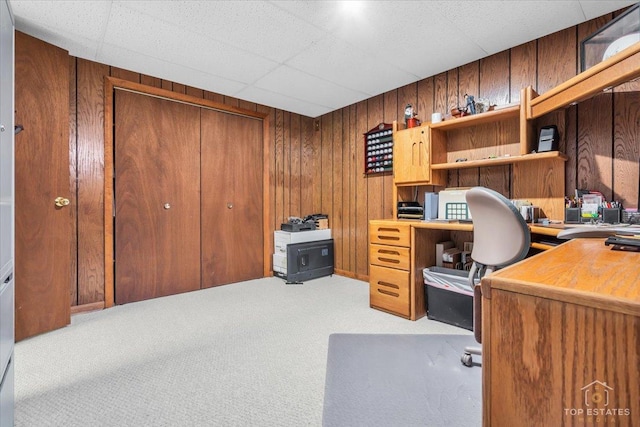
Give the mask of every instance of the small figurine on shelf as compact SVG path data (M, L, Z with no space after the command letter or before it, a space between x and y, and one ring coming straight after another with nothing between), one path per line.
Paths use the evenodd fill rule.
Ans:
M409 120L413 118L415 114L413 108L411 104L407 104L405 108L405 113L404 117L405 121L405 125L407 125Z
M407 128L412 128L420 125L420 121L417 118L417 113L409 103L405 108L405 124Z
M470 115L476 114L476 109L475 105L474 96L465 94L464 96L466 101L465 112L466 110L467 114L472 114Z

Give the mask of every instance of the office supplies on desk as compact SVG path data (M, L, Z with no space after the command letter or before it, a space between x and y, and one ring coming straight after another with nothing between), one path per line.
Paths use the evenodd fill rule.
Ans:
M397 217L400 219L422 219L424 215L424 211L422 206L418 202L414 201L399 201L397 207Z
M640 252L640 238L634 237L629 237L619 236L611 236L606 239L605 244L607 246L612 246L612 249L617 250L629 251L634 252Z

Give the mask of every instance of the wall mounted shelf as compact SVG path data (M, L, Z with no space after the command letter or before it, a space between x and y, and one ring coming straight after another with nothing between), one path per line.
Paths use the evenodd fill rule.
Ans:
M556 159L564 161L567 161L567 156L557 151L549 151L551 152L536 153L514 156L506 156L494 158L450 163L432 164L431 167L434 170L447 170L471 168L495 166L512 164L522 162L527 162L531 161Z

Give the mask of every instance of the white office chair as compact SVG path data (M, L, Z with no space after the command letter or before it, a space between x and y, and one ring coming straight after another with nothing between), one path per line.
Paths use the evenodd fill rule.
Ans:
M482 187L474 187L467 191L466 199L473 223L473 247L471 255L473 263L469 273L469 282L474 292L474 334L478 343L482 343L481 322L481 294L480 279L497 269L519 261L526 257L530 246L530 231L518 209L506 198L499 193L490 189ZM466 347L461 359L462 363L467 366L472 366L472 354L481 355L481 348L475 347Z

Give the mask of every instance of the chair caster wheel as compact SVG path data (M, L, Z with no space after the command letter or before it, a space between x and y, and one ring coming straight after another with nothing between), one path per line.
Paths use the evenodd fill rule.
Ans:
M466 366L468 367L472 367L473 362L472 359L472 355L468 353L464 353L461 358L461 363Z

